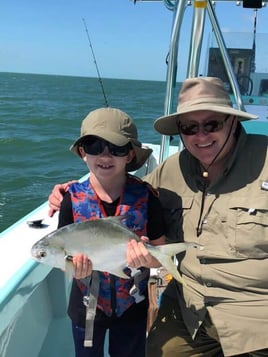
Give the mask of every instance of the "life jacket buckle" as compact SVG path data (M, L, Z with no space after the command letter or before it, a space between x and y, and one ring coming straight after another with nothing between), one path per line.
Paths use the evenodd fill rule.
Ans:
M89 302L90 298L89 295L85 295L87 296L83 296L83 302L84 306L88 307L89 306Z

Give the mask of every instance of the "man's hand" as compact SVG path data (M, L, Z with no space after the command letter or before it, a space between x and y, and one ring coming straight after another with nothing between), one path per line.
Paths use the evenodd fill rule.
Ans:
M71 181L69 181L65 183L55 185L48 199L49 201L49 211L48 213L49 217L52 217L56 211L58 211L60 208L61 202L65 193L67 192L71 183L78 182L75 180Z

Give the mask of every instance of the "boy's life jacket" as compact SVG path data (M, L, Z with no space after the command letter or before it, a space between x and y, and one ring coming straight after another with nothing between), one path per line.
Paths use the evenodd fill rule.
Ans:
M149 190L145 183L133 176L127 174L127 180L118 205L116 209L115 216L127 216L123 223L131 230L135 232L140 237L147 234L146 230L147 224L147 213ZM121 316L132 304L136 302L134 295L131 295L130 291L134 283L134 278L124 279L117 277L106 272L99 272L99 293L97 303L97 307L103 311L107 316L111 316L114 312L117 316ZM95 192L88 178L87 180L81 183L77 182L72 184L69 189L72 205L74 222L79 222L107 217L107 215L101 201ZM142 272L142 278L138 285L139 295L147 294L147 284L149 277L149 269L141 268ZM81 291L84 295L88 295L88 286L81 281L77 280L76 281ZM129 276L131 276L131 270L126 267L123 271Z

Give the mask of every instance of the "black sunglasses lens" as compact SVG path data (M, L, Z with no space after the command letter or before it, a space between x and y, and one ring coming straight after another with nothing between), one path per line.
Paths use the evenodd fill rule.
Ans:
M181 124L180 127L180 132L185 135L194 135L198 133L199 129L199 128L198 124Z
M222 129L225 122L228 118L230 116L228 116L222 121L216 120L212 120L202 124L197 123L185 124L180 123L179 128L181 133L189 136L197 134L200 130L200 127L206 133L210 133L219 131Z
M103 145L104 142L100 140L89 140L91 141L86 141L86 142L82 144L82 146L84 150L87 154L94 155L98 155L102 153L105 147L105 145Z
M128 155L128 154L130 150L130 146L131 145L127 144L123 146L117 146L113 144L109 143L108 148L110 153L115 156L122 157Z
M223 121L219 121L213 120L208 122L203 125L204 131L207 133L216 132L222 129L223 127Z
M89 140L82 144L82 146L87 154L94 155L98 155L102 153L104 151L105 147L108 147L109 152L114 156L122 157L128 155L128 154L130 150L130 144L128 144L124 146L118 146L104 140L96 139L94 140Z

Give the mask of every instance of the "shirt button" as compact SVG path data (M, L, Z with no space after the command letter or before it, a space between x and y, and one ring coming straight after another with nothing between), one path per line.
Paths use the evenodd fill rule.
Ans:
M207 282L206 285L208 287L212 287L212 283L211 282Z
M205 258L201 258L200 261L201 264L206 264L206 259Z

